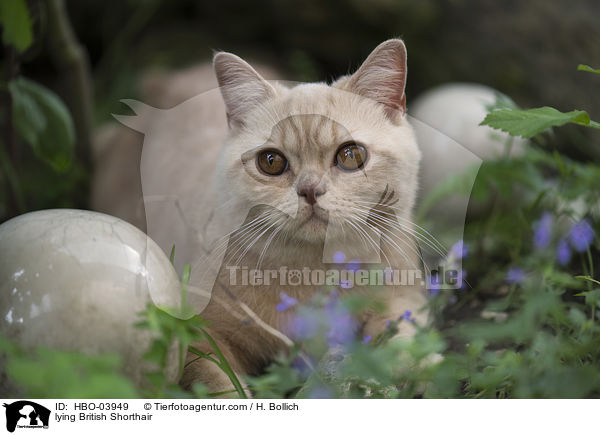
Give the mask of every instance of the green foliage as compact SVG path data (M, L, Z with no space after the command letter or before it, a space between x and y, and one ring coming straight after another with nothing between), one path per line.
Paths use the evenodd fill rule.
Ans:
M596 128L600 128L599 124L591 120L586 111L576 110L565 113L559 111L553 108L545 106L544 107L526 110L503 109L490 112L480 125L486 125L509 133L514 136L521 136L525 138L530 138L552 127L561 126L568 123L572 123Z
M551 128L571 123L596 129L600 129L600 123L592 120L587 112L580 110L575 110L565 113L561 112L554 108L546 106L527 110L522 110L502 104L490 111L480 125L487 125L493 128L502 130L513 136L521 136L525 138L531 138ZM580 64L578 70L600 74L600 70L592 68L586 65Z
M26 0L5 0L0 3L0 24L3 30L2 35L3 45L13 45L18 52L24 52L33 43L33 36L31 20L27 7Z
M20 77L10 82L8 86L12 99L12 111L14 126L24 141L30 145L38 157L49 164L57 171L65 171L71 163L75 139L75 134L73 122L70 113L58 96L48 89L27 79Z
M600 74L600 69L595 69L587 65L581 64L579 65L578 66L578 70L583 71L589 72L597 74Z
M26 397L37 398L134 398L138 397L136 390L129 380L120 373L121 361L118 355L89 356L74 352L69 352L43 348L39 348L32 352L28 352L0 337L0 351L6 359L5 366L6 373L11 382L18 385L19 389Z

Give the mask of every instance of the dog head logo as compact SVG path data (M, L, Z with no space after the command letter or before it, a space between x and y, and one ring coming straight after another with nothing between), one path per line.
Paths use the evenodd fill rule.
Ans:
M9 432L14 432L16 428L48 428L50 415L51 411L43 406L31 401L22 400L8 404L2 404L6 409L6 427Z

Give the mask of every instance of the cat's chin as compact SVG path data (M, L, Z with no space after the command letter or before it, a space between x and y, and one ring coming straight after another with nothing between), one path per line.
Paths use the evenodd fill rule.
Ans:
M321 217L316 214L312 214L311 216L299 222L293 233L293 238L309 242L317 243L325 241L328 225L328 220Z

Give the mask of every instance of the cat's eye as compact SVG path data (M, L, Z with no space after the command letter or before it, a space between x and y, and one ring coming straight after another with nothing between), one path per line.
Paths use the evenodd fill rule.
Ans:
M362 168L367 158L367 152L365 147L355 142L347 142L338 148L334 160L334 164L347 171L353 171Z
M257 165L259 169L263 172L268 175L275 176L280 175L287 169L288 165L288 161L282 154L277 151L273 150L266 150L257 155Z

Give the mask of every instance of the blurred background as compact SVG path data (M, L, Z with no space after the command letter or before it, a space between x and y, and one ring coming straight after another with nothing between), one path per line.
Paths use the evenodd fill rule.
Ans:
M86 208L89 204L90 146L94 128L112 119L110 114L128 112L118 101L123 98L140 98L140 77L151 70L180 68L209 60L214 50L227 50L274 68L286 79L302 81L329 80L356 68L379 42L391 37L403 37L409 50L408 104L426 90L446 82L476 82L488 85L510 96L521 107L553 106L562 111L581 109L600 118L600 81L577 71L578 63L600 66L600 3L594 0L515 1L469 0L377 0L373 1L339 0L325 2L314 0L199 1L187 0L87 0L75 1L43 0L14 1L26 4L31 28L31 44L20 50L10 46L4 34L1 119L4 163L14 168L1 178L0 221L29 210L56 207ZM49 164L32 156L41 150L17 144L22 141L11 123L10 95L5 84L14 77L25 77L50 89L65 103L74 122L74 160L69 164ZM591 132L567 127L551 137L560 151L578 160L599 160L600 150L588 146ZM5 0L1 12L18 32L25 26ZM19 198L13 196L15 182L18 186Z

